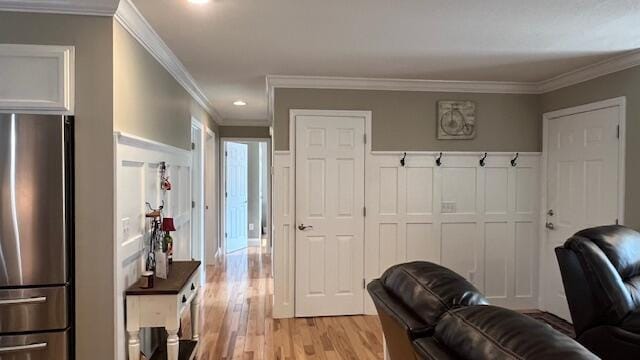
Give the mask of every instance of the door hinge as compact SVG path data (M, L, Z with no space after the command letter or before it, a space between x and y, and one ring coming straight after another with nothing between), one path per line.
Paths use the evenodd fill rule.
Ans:
M365 289L366 287L366 279L363 278L362 281L362 288Z
M227 232L226 231L224 235L226 239L227 236Z
M615 219L615 225L619 225L619 219Z
M196 148L196 144L192 142L191 145L192 150L195 150Z
M228 156L228 152L226 150L225 153L225 157Z
M229 197L228 196L228 194L226 191L225 193L225 198Z
M363 135L364 144L367 144L367 134L366 133L364 134Z
M364 206L363 209L363 216L366 217L366 212L367 214L366 210L366 206Z
M193 201L190 203L192 204L192 208L195 208L196 207L196 203L197 202Z
M620 125L617 125L617 130L615 131L617 131L616 135L619 140L620 138Z

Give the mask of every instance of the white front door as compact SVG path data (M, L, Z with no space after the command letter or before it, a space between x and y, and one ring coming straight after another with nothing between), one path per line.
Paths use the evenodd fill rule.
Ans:
M225 160L226 167L225 171L226 177L225 189L226 193L225 225L226 247L227 253L239 250L247 247L248 215L248 145L240 143L226 142L225 146L226 162Z
M338 116L297 116L295 120L296 164L296 287L295 316L325 316L359 314L363 313L363 290L364 267L363 261L364 225L364 119L360 117Z
M619 145L618 130L621 109L618 105L549 118L547 129L547 189L546 230L547 234L546 241L543 245L543 257L544 261L542 269L543 309L569 320L570 316L554 248L560 246L575 233L585 228L616 223L618 216L619 186Z

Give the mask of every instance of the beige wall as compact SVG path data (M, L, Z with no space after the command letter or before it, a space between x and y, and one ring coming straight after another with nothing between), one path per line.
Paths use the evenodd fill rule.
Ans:
M541 112L546 112L626 95L627 118L626 123L627 132L626 141L626 187L625 210L625 224L640 230L640 190L637 186L640 182L640 169L638 165L640 160L640 124L640 65L633 68L608 75L592 80L545 94L541 96Z
M449 93L394 91L347 90L308 89L276 89L274 101L274 150L289 150L289 109L372 110L372 150L431 150L454 151L541 151L541 124L539 113L538 96L532 95ZM436 140L436 101L441 100L458 100L472 100L476 102L478 127L476 139L471 140Z
M114 129L184 149L190 149L191 137L191 117L193 116L215 130L215 124L204 110L149 52L140 45L119 23L115 22L114 33Z
M220 137L239 138L270 138L269 127L238 126L220 126L219 131Z
M74 45L76 50L75 185L75 204L76 210L75 229L76 341L77 359L114 360L114 281L113 206L114 202L113 157L113 79L112 48L113 22L111 18L101 17L0 12L0 43Z

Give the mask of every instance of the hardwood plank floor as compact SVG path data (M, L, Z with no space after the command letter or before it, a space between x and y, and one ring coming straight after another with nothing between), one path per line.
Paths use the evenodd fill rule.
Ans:
M207 282L201 297L201 302L203 307L201 336L199 354L199 360L240 359L276 359L280 360L307 359L383 359L382 333L377 316L355 316L287 319L272 319L273 281L271 277L271 256L257 246L219 258L215 265L207 267ZM185 319L182 329L189 329L189 319ZM185 331L184 337L191 336Z

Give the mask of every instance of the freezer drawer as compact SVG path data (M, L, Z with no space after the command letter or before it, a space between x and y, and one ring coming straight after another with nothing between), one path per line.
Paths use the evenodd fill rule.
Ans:
M32 334L4 336L0 335L0 360L68 360L68 331L55 332Z
M0 290L0 333L17 332L25 332L66 329L68 325L67 302L67 287L62 286L60 287L21 289L4 289ZM0 360L4 359L0 353Z

